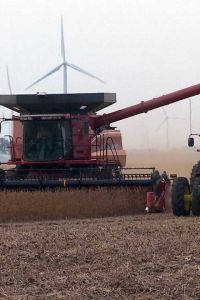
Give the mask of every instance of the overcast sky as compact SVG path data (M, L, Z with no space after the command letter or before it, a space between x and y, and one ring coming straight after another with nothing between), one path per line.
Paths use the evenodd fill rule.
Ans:
M0 59L0 94L9 93L6 77L6 65L8 63L13 93L25 93L25 87L49 71L61 62L60 35L60 17L63 16L64 24L64 32L67 60L98 76L106 81L106 86L73 70L68 69L68 92L116 92L118 103L101 112L111 111L162 95L200 82L200 1L195 0L77 0L0 0L0 30L1 34ZM157 129L165 117L161 108L157 110L122 121L116 123L117 127L123 132L124 148L150 148L155 147L164 148L166 144L166 128L165 123L158 131ZM169 119L169 141L171 147L182 147L186 145L189 132L189 104L187 100L165 107L169 117L176 117L184 119ZM53 93L59 93L63 91L62 80L62 70L45 80L30 90L30 93L42 92ZM200 111L200 96L195 96L192 101L192 126L194 132L200 133L199 115Z

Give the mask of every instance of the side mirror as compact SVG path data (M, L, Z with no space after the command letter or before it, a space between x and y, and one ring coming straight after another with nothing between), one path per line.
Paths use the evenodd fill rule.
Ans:
M193 137L189 137L188 140L188 145L189 147L193 147L194 145L194 138Z

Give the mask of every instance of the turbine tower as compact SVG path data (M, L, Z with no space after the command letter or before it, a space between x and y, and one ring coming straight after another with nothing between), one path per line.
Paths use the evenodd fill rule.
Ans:
M162 106L163 113L165 117L164 119L158 127L157 130L159 130L165 123L166 125L166 147L168 150L169 146L169 120L172 119L179 120L183 120L183 118L173 117L169 117L165 109Z
M12 95L12 90L10 78L9 73L8 64L6 67L7 81L10 95ZM12 124L10 121L9 126L9 135L12 135ZM14 111L10 110L10 118L12 118L13 112Z
M6 67L7 79L9 91L12 96L12 91L10 78L9 74L8 65Z
M66 60L65 49L64 36L63 23L63 19L61 16L61 49L62 63L57 66L46 74L34 82L26 88L26 90L32 87L38 83L39 82L48 77L62 68L63 68L63 92L66 93L67 93L67 67L71 68L79 72L88 76L101 82L101 83L105 83L104 81L92 74L87 71L86 71L78 66L75 65L71 63Z

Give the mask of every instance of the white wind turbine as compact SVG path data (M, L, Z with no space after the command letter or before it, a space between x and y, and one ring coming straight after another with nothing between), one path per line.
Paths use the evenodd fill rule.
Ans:
M12 95L12 91L10 78L9 74L8 65L6 66L7 80L8 86L10 94Z
M10 95L12 95L12 90L10 78L9 73L8 64L6 67L7 81ZM12 135L12 124L13 123L9 122L9 135ZM13 112L14 111L10 110L10 118L12 118Z
M71 68L90 77L99 81L102 83L106 83L104 81L94 75L71 63L66 60L65 51L64 36L63 23L63 19L61 16L61 49L62 63L60 64L50 71L45 75L40 78L27 87L26 90L30 88L39 82L48 77L59 70L63 67L63 89L64 93L67 93L67 67Z
M164 119L160 124L157 129L158 131L165 123L166 125L166 148L169 148L169 120L173 119L176 120L183 120L183 118L176 117L172 117L168 116L168 115L165 109L162 107L163 112L165 117Z

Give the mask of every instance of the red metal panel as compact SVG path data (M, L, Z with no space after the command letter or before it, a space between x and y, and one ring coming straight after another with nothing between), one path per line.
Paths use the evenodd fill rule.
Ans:
M82 165L99 165L104 164L107 162L103 162L99 160L91 159L86 160L84 159L79 159L77 160L67 160L49 161L41 161L43 162L35 161L16 161L16 164L19 165L42 165L47 165L51 164L52 166L55 165L77 165L75 166Z
M75 160L80 159L84 159L86 160L91 158L91 148L89 135L89 131L88 116L84 115L80 116L79 115L76 119L72 119L72 133L73 153L73 157Z
M16 160L21 160L22 156L23 140L23 126L21 122L19 121L14 121L13 124L13 146L11 150L13 150L13 156L15 156L11 159Z

